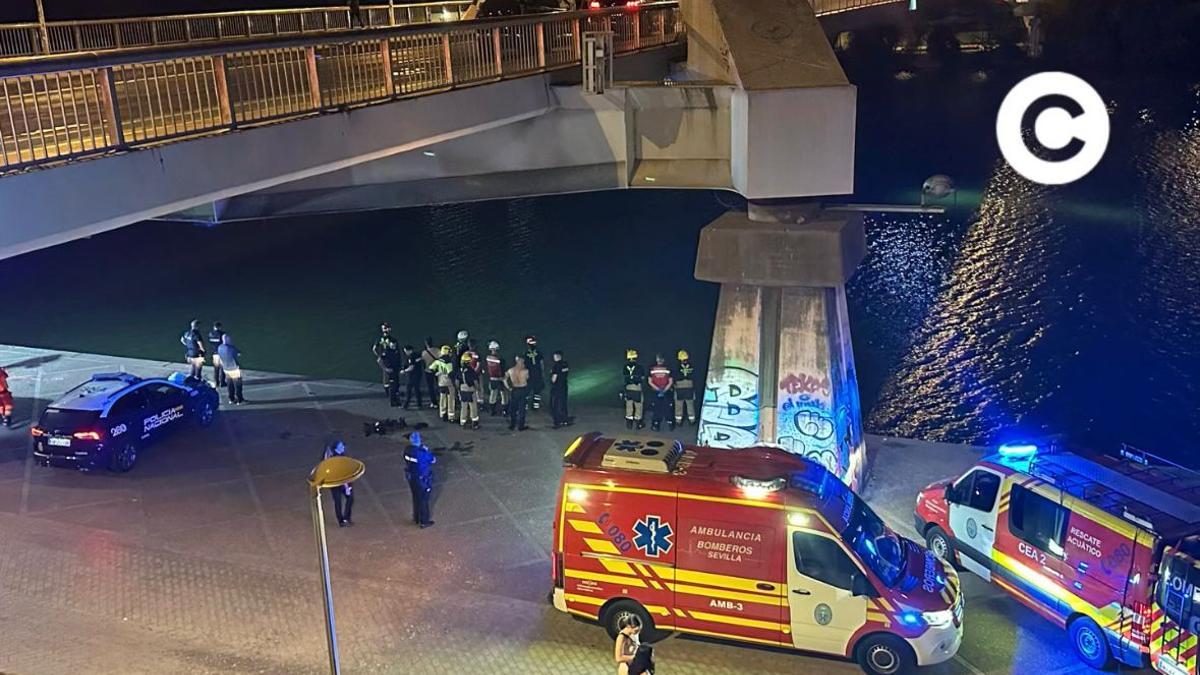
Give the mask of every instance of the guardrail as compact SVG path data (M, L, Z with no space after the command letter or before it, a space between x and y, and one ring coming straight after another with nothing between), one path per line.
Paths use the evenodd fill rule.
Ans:
M365 5L360 8L361 25L357 24L347 5L296 9L245 11L130 18L47 22L44 37L38 23L0 24L0 58L186 44L213 41L322 33L355 29L457 21L465 18L475 0L452 0L433 3Z
M814 13L819 17L854 10L864 9L877 6L906 2L908 0L810 0L814 9Z
M671 44L684 33L677 2L666 2L629 9L547 14L512 19L373 30L352 35L277 39L250 45L175 48L171 53L58 56L0 66L0 173L272 121L530 75L580 64L583 31L613 31L615 52L626 53Z

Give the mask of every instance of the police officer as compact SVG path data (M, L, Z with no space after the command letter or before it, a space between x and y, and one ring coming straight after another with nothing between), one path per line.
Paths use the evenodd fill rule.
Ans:
M416 396L416 404L418 410L424 407L422 399L421 388L422 382L426 376L424 363L420 355L415 352L412 345L404 345L401 357L403 367L402 372L405 377L405 398L403 408L408 410L414 395Z
M423 528L435 525L431 518L429 502L433 481L432 465L436 463L436 458L433 454L423 443L419 432L413 432L410 437L410 444L404 453L405 467L405 475L411 491L413 500L413 522Z
M677 425L687 424L695 425L697 415L695 397L695 367L689 362L689 353L681 348L677 353L678 362L674 375L674 420Z
M352 483L347 484L329 489L334 503L336 517L340 527L353 525L351 518L354 498ZM332 457L344 455L345 451L345 443L340 439L335 439L326 445L322 459L328 459Z
M429 371L435 375L437 382L439 415L444 422L454 422L456 418L456 405L454 393L454 367L451 361L452 357L452 351L450 345L442 345L438 359L429 367Z
M644 428L643 391L645 372L642 366L637 362L638 352L631 348L627 350L627 360L623 368L624 388L622 393L625 403L625 416L627 428L633 429L635 422L638 429Z
M221 321L215 321L212 328L208 334L208 350L211 356L212 362L214 369L214 386L218 389L226 384L226 379L224 369L218 351L223 341L222 339L225 334Z
M526 340L527 347L524 359L525 365L529 372L529 402L532 409L536 410L541 408L541 393L544 387L543 366L544 359L538 347L538 341L536 335L528 335Z
M400 377L401 363L398 343L392 335L390 323L384 322L381 326L381 334L372 347L373 352L383 375L383 385L392 407L397 407L401 404L399 398L400 388Z
M471 429L480 429L479 412L477 396L479 383L479 375L472 363L472 352L466 352L462 355L458 383L458 391L461 410L460 419L462 427L466 428L470 422Z
M670 368L665 365L665 358L660 354L656 354L655 363L649 371L648 382L652 390L654 397L652 401L653 409L652 430L659 432L663 418L667 419L670 430L675 429L675 423L670 411L671 403L670 398L673 387L673 379Z
M550 379L550 406L554 428L570 425L567 402L568 394L568 378L570 370L569 366L565 360L563 352L559 350L552 353L552 365Z
M434 409L438 408L438 393L436 381L436 375L433 370L433 365L439 358L438 353L434 346L433 341L431 337L427 337L425 341L424 347L420 355L423 363L422 376L425 381L426 387L430 402L429 408Z
M504 387L505 362L500 353L500 344L494 340L489 342L488 347L489 351L484 361L488 380L489 395L488 400L492 416L498 415L501 410L507 411L509 400L508 390Z
M185 348L185 358L190 370L190 377L202 380L202 374L205 351L204 342L199 330L200 321L196 320L191 320L189 329L181 336L180 341Z

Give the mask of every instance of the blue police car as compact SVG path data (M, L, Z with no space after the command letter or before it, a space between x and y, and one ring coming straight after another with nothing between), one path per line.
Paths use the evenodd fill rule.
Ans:
M202 426L212 425L219 406L219 394L205 381L175 373L169 378L142 378L126 373L94 374L90 380L75 387L45 409L38 422L32 429L35 461L44 466L67 466L83 469L106 467L114 471L126 472L133 468L142 450L190 421Z

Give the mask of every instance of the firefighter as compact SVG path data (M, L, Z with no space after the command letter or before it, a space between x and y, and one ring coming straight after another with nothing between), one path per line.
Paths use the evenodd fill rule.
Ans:
M454 422L456 417L456 406L454 392L454 368L452 362L452 348L448 345L443 345L440 350L439 358L429 367L429 371L435 375L437 382L439 415L444 422Z
M529 335L526 339L527 346L524 361L529 373L529 404L532 409L537 410L541 408L541 393L544 387L543 366L544 359L538 347L538 341L536 335Z
M223 342L222 338L225 334L221 321L215 321L212 328L209 332L207 337L212 363L214 370L214 387L219 389L226 384L225 372L218 352L219 348Z
M189 329L180 337L180 342L185 348L185 359L189 367L189 374L191 378L202 379L202 374L205 351L204 342L199 330L200 321L196 320L191 320Z
M352 526L353 488L351 482L344 485L328 488L334 503L336 517L340 527ZM322 459L328 459L332 457L344 455L345 451L345 443L340 439L335 439L326 445Z
M400 373L402 367L398 342L392 335L392 330L389 323L385 322L381 324L381 334L372 347L377 363L381 369L384 388L388 396L390 405L397 408L400 404Z
M509 408L509 430L526 430L526 402L530 372L525 365L523 356L517 355L514 359L514 366L505 372L504 386L510 391L511 398Z
M568 426L570 422L567 403L568 395L568 380L570 368L564 358L563 351L555 351L552 355L552 364L550 380L550 405L554 429L563 426Z
M465 352L462 356L458 384L459 399L461 408L460 417L462 427L466 428L469 422L472 429L479 429L479 411L477 398L479 379L479 375L476 369L472 364L472 352Z
M465 330L460 330L457 334L454 346L454 363L461 363L462 355L470 349L469 342L469 333Z
M5 369L0 366L0 421L6 427L11 427L14 401L13 396L8 386L8 375Z
M667 419L669 427L672 431L675 427L674 419L671 415L671 397L674 381L669 367L665 365L665 358L660 354L656 354L655 365L651 367L647 380L654 394L653 407L652 430L659 432L663 418Z
M689 362L689 353L681 348L677 353L677 366L674 375L674 420L677 425L687 424L695 425L697 416L695 396L695 367Z
M438 461L429 448L423 445L420 433L415 432L410 435L410 444L404 453L405 467L405 475L411 491L413 500L413 522L423 529L435 524L431 518L429 500L433 482L432 466Z
M632 348L627 350L627 360L624 366L624 387L622 394L625 404L625 412L626 426L631 429L636 425L638 429L644 428L643 391L645 372L642 366L637 362L638 352Z
M485 358L485 365L488 378L489 396L488 400L492 416L497 416L501 410L507 411L509 400L508 390L504 387L505 362L500 353L500 346L498 342L493 340L488 345L489 352Z

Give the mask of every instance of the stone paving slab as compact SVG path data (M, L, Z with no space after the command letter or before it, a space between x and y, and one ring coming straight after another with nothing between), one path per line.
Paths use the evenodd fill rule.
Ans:
M388 409L377 384L247 372L247 405L222 411L214 427L184 431L147 452L131 474L87 473L32 466L27 421L53 398L95 372L121 369L143 375L165 375L180 365L19 347L0 347L16 400L17 428L0 434L0 672L20 674L141 673L325 673L321 601L305 479L331 432L343 432L351 454L367 462L367 474L356 486L355 527L329 530L339 631L346 673L497 673L562 675L612 672L611 643L600 628L554 611L547 603L550 529L562 449L583 429L623 430L618 409L581 409L574 429L552 431L542 413L532 417L533 432L509 433L501 419L486 416L478 433L444 425L428 412ZM968 579L968 641L962 657L932 672L1082 672L1062 647L1061 634L980 581ZM911 529L911 503L917 487L968 465L975 455L961 448L873 437L877 479L866 494L883 516L904 531ZM852 673L858 668L842 661L678 636L663 641L657 651L663 672L689 674ZM398 416L425 425L428 443L440 453L432 530L411 525L410 497L402 473L402 436L362 436L363 422Z

